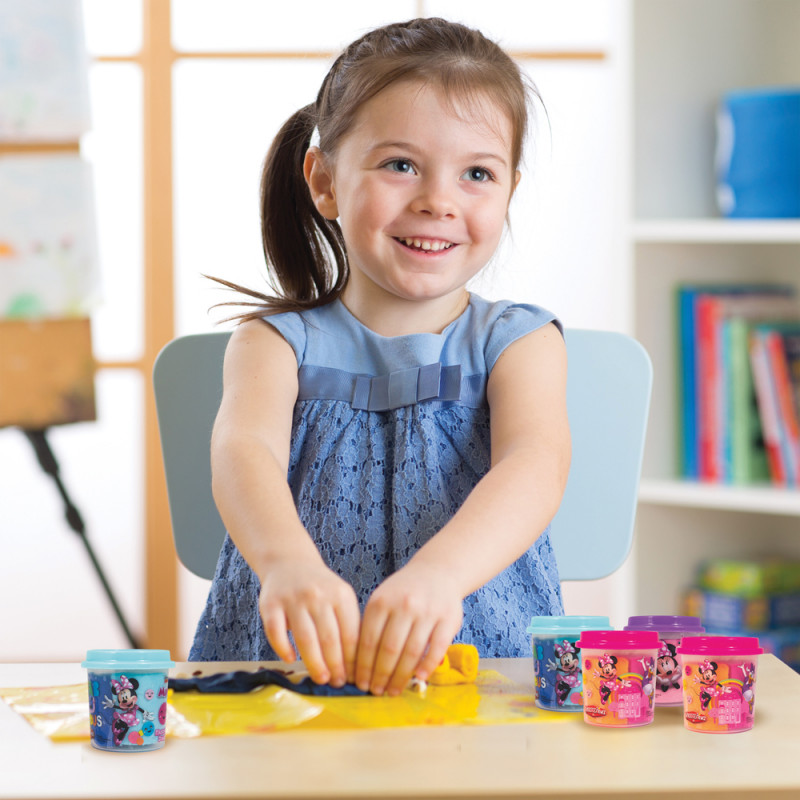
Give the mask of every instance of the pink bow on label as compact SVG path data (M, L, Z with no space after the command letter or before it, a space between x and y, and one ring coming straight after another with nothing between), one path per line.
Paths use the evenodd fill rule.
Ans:
M111 682L112 686L117 693L121 690L126 689L133 690L133 686L129 679L125 676L121 674L119 681L112 679Z
M607 653L599 658L599 664L602 666L613 666L612 657Z
M567 653L576 653L575 649L572 643L567 640L563 640L562 644L554 646L554 650L556 654L560 657Z
M701 672L711 671L714 672L714 668L711 662L707 659L701 662Z

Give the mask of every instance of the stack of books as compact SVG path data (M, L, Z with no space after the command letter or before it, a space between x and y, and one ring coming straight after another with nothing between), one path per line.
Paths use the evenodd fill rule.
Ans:
M775 284L726 284L722 285L683 285L678 288L679 371L681 423L680 470L683 477L704 481L737 484L769 482L783 486L800 487L800 310L794 286Z

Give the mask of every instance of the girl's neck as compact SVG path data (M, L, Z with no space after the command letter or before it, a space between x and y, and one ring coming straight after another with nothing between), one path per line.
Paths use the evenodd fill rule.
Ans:
M373 298L364 297L346 287L343 292L340 299L351 314L370 330L382 336L391 337L423 333L440 333L464 312L469 304L469 292L465 289L456 294L425 301L411 301L398 299L376 303Z

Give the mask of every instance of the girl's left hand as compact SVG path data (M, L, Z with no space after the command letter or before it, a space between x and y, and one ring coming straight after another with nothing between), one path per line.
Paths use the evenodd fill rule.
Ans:
M459 630L463 619L462 597L454 581L444 571L412 562L386 579L374 592L367 603L362 618L356 665L355 682L360 689L378 695L398 695L414 676L425 681L441 662L448 647Z

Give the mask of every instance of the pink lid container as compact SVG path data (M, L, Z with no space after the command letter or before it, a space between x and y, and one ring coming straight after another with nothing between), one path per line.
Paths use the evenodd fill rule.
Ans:
M582 632L578 644L580 648L583 686L583 719L587 724L608 727L631 727L652 723L655 696L654 681L659 643L658 633L654 631L625 631L591 630Z
M689 655L708 656L712 655L719 656L758 655L763 653L763 648L760 648L758 637L712 636L697 636L684 639L678 650L678 654Z
M683 674L683 693L684 725L687 729L702 733L723 734L747 731L753 727L758 656L763 652L757 637L719 636L686 637L678 648Z
M659 637L656 631L614 631L602 630L600 631L585 631L581 633L579 645L582 650L611 649L619 650L634 649L659 649Z

